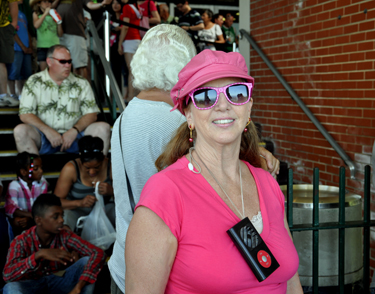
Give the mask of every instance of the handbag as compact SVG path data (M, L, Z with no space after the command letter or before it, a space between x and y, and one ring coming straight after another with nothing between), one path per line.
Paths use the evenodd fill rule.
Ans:
M103 196L99 194L98 190L99 182L97 182L95 189L95 195L97 200L92 210L88 216L80 217L77 221L77 227L83 227L81 235L81 238L104 250L108 249L112 243L113 244L116 239L116 233L114 228L107 216L105 212L105 208L104 203Z

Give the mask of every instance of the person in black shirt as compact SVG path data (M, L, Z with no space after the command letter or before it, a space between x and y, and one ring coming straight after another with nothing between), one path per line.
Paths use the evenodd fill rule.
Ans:
M204 29L204 24L199 13L195 10L192 9L189 5L188 1L179 0L175 0L174 2L178 9L182 14L179 18L178 24L182 29L186 30L190 37L195 41L195 37L197 36L197 31Z

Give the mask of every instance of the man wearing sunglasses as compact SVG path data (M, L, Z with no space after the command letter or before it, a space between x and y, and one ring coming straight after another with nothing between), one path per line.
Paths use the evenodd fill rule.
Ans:
M24 123L17 126L14 130L14 136L18 152L26 151L30 153L41 154L50 154L58 152L78 153L78 140L84 135L99 137L104 141L103 153L108 154L110 135L110 126L104 122L96 122L98 110L91 87L87 80L80 76L71 73L72 61L69 50L63 44L50 47L47 53L47 68L43 71L33 75L28 79L24 86L19 110L20 120Z

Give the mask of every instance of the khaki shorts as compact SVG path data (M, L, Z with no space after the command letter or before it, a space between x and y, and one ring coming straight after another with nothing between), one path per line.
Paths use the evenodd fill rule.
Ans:
M124 51L124 53L135 53L141 41L142 40L125 40L122 45L123 45Z
M13 63L14 59L14 34L15 30L13 26L10 24L4 27L0 27L0 53L1 51L0 58L0 63Z
M83 67L86 67L88 62L88 56L86 42L85 38L80 36L68 34L63 34L63 35L60 39L60 44L66 46L69 50L71 55L73 67L75 69Z

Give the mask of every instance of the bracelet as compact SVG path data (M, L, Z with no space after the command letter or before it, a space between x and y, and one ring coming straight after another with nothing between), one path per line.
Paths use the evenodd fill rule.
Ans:
M72 129L75 129L79 135L80 132L77 127L73 126Z

